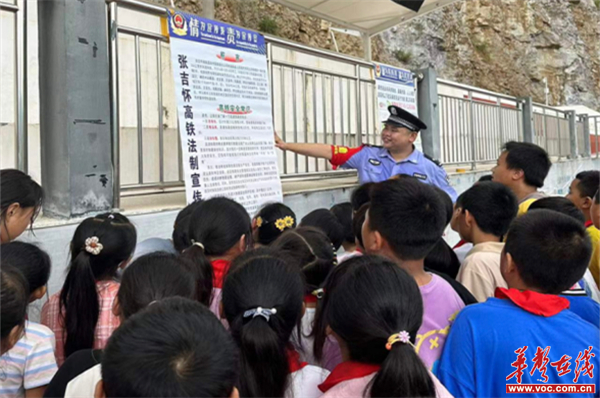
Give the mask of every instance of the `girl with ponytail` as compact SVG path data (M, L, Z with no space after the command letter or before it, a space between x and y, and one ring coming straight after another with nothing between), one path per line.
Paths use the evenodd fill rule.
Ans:
M112 333L119 325L119 318L113 314L113 303L119 289L119 284L114 280L118 268L124 267L131 257L135 247L137 234L135 228L125 216L113 213L108 213L85 219L77 228L70 245L70 263L68 272L61 291L51 297L42 309L42 323L50 328L56 335L56 356L59 367L68 356L81 349L103 349Z
M193 212L189 221L189 237L191 246L183 251L183 257L187 259L192 263L199 294L198 301L205 304L210 302L210 310L219 317L219 304L221 300L221 290L223 286L223 281L232 261L246 250L251 243L251 222L248 214L242 205L230 199L222 197L217 197L201 202Z
M342 397L452 397L449 393L427 369L414 349L415 338L423 318L423 305L419 287L411 276L388 260L374 256L353 257L334 269L325 285L325 293L318 321L340 344L344 361L333 370L328 378L319 387L324 393L323 398Z
M298 349L303 360L314 365L320 364L327 369L331 369L339 363L339 355L334 355L332 366L329 365L332 359L326 354L321 362L315 358L313 352L313 324L318 300L322 295L321 288L327 277L337 263L336 253L330 240L321 230L311 227L299 227L294 230L286 231L271 245L272 249L278 252L285 258L294 259L299 267L304 278L304 302L306 310L301 322L301 332L300 339L295 332L292 341ZM340 353L337 348L335 352ZM327 353L332 352L327 349Z
M241 397L279 397L316 398L322 394L317 387L325 378L328 372L320 368L301 362L298 354L290 343L290 336L302 317L304 288L302 277L296 266L290 264L267 249L260 249L236 258L225 280L223 291L222 312L229 323L232 335L240 350L240 372L239 389Z

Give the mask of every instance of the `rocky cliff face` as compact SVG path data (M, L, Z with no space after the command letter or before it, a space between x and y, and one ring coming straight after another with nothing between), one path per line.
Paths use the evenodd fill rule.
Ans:
M600 0L463 0L443 9L415 19L407 24L393 28L373 39L373 60L411 68L435 67L440 77L516 96L532 96L535 102L545 102L543 78L548 80L551 105L582 104L600 111ZM335 50L328 28L328 23L263 0L216 0L215 19L258 30L268 19L275 21L278 36L320 48ZM336 33L339 52L362 57L363 52L360 38ZM202 12L200 0L174 0L177 7L198 14ZM171 0L159 0L166 4Z

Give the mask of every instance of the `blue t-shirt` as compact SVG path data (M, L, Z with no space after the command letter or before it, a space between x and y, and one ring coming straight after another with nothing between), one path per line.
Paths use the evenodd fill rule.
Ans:
M594 384L597 393L600 387L600 372L599 329L568 310L564 310L551 317L537 316L518 307L507 299L490 298L484 303L468 306L460 312L451 329L436 372L439 379L455 397L565 397L565 394L531 393L516 394L506 392L507 385L550 384L574 384L577 355L584 356L587 349L592 346L589 362L593 367L593 378L581 371L577 384ZM533 359L539 347L543 350L550 346L547 354L546 373L547 381L543 382L543 377L539 369L535 369L532 376L530 372L535 368ZM507 377L517 370L518 354L514 352L521 349L524 355L526 368L522 368L521 384L515 375L507 381ZM559 376L559 361L567 354L570 358L569 373ZM597 394L580 393L577 397L592 397ZM580 357L579 369L586 364Z
M581 317L583 319L591 323L597 327L600 327L600 304L599 304L590 298L586 296L576 296L564 295L564 297L570 301L570 306L569 310Z

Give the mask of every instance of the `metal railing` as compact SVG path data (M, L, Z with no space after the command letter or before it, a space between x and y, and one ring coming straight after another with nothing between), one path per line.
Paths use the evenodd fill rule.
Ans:
M589 137L586 137L586 130L585 123L587 123L587 117L583 115L578 115L576 118L576 130L577 148L577 152L578 156L583 157L589 157L589 152L588 150L589 146Z
M183 191L182 169L177 116L168 41L163 29L167 8L135 0L107 0L107 13L109 20L112 155L114 168L114 194L116 207L121 196L149 193ZM267 36L267 55L275 130L286 140L293 142L316 142L354 146L363 143L378 144L380 124L372 65L364 60ZM524 102L518 98L444 80L438 78L441 160L447 164L470 164L473 169L477 163L495 161L503 143L509 140L522 141L524 136L523 113ZM589 116L589 130L582 118L576 121L576 132L571 132L567 112L539 104L533 104L533 141L547 150L551 156L561 158L572 156L571 140L574 133L579 156L600 155L600 116ZM26 0L15 0L15 5L0 0L0 12L14 16L14 69L15 79L14 90L2 86L2 92L15 92L15 132L2 125L2 135L15 134L8 151L14 151L15 166L27 172L27 54ZM283 178L320 176L332 173L354 173L350 171L333 171L328 162L290 153L278 152L280 169ZM139 23L145 17L153 20Z
M14 57L14 69L15 83L13 88L8 88L3 85L0 88L0 92L4 93L14 92L14 123L13 136L4 138L4 133L11 133L4 130L2 139L3 145L10 145L3 142L7 141L11 143L14 149L14 163L9 167L15 167L25 172L28 172L28 148L27 123L28 119L27 112L27 0L16 0L11 3L0 0L0 14L8 13L12 14L14 27L14 53L10 56ZM0 120L0 127L4 127L11 124ZM5 167L10 166L2 164Z
M172 87L168 38L159 27L161 23L160 19L166 17L167 9L134 0L108 1L110 39L111 89L111 104L114 166L119 172L115 179L115 196L133 194L183 190L181 159L174 91L168 92ZM370 72L372 64L354 57L313 48L266 35L269 72L275 130L286 140L293 142L321 142L351 146L377 142L379 121L377 115L375 82ZM278 153L281 178L315 176L334 172L329 164L321 159L313 159L288 152ZM154 15L156 29L150 30L122 22L122 9L144 16ZM314 60L313 65L292 62L300 53L308 61ZM125 113L129 114L135 108L135 120L124 121ZM143 82L144 74L152 74L148 85ZM353 171L334 171L340 174L353 174ZM167 146L167 141L176 144L177 148ZM158 123L149 120L158 117ZM162 106L167 102L174 106ZM153 152L148 155L149 146Z
M567 112L536 103L533 112L534 118L533 122L534 126L534 143L547 150L549 156L560 159L571 155L570 144L570 131Z
M595 116L589 116L588 120L590 128L589 132L590 140L590 155L600 159L600 115Z
M521 141L523 137L522 114L522 101L517 98L445 80L438 79L438 92L450 92L446 94L442 93L438 94L440 130L441 161L445 164L470 164L473 169L476 163L496 161L502 146L506 141L514 140Z
M268 63L270 72L275 128L284 141L315 143L325 143L354 146L364 143L376 143L378 134L377 128L380 123L377 119L375 82L369 72L372 68L372 64L360 59L313 48L273 37L267 36ZM316 159L284 151L280 157L279 161L282 178L302 176L318 176L324 172L333 173L332 167L324 159ZM305 58L306 64L314 58L316 67L290 62L284 58L295 58L301 53ZM335 171L335 173L354 173L346 171Z
M114 188L115 207L119 206L118 199L128 191L146 188L165 192L173 188L180 191L183 187L179 135L176 123L170 130L176 146L170 156L165 156L165 131L163 99L164 82L163 77L163 50L167 48L168 37L163 34L120 24L119 19L121 6L131 10L141 10L158 18L166 16L168 9L134 0L122 0L108 3L109 33L112 137L113 145ZM135 106L135 120L131 127L122 125L124 118L121 107L130 110L133 106L129 97L133 97ZM152 64L154 68L155 86L150 90L150 84L143 84L142 63L147 76ZM175 175L166 176L165 170L166 166L165 161L173 164L176 170ZM127 61L125 50L132 44L133 59ZM170 60L167 53L167 62L167 78L170 78ZM128 153L126 143L136 148L135 153ZM148 55L150 48L154 49L154 59L149 59ZM145 119L149 120L156 118L157 123L145 123ZM124 78L133 73L133 79ZM175 110L174 117L178 118ZM158 22L160 28L160 18Z

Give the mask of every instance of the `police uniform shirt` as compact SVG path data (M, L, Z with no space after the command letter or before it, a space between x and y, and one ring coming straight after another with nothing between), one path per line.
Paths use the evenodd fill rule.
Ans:
M364 145L357 148L351 148L340 146L332 146L332 158L329 162L335 167L339 167L343 169L356 169L358 173L360 184L371 182L380 182L399 174L405 174L416 178L425 183L434 185L445 191L455 203L457 196L456 190L450 186L447 173L441 166L428 158L421 152L415 148L409 157L397 162L389 153L387 149L381 147Z

